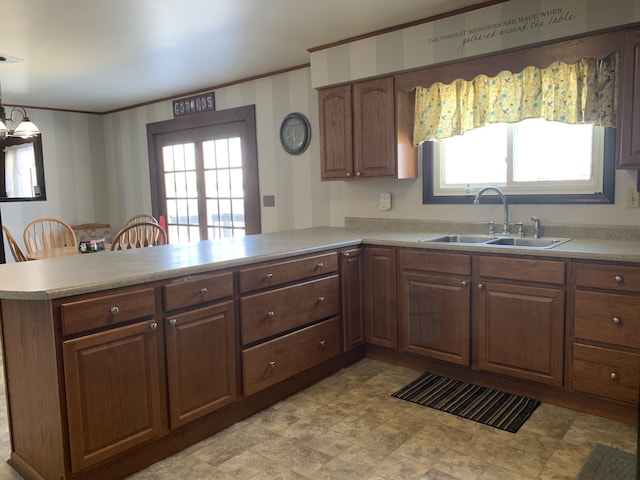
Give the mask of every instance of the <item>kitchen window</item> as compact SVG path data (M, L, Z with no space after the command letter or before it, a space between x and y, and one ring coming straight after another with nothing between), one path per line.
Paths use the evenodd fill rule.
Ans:
M469 196L485 185L497 185L508 195L511 203L613 203L614 177L615 129L600 127L589 124L569 124L538 119L529 119L515 123L498 123L468 131L464 134L428 143L423 148L424 174L425 183L423 203L468 203Z

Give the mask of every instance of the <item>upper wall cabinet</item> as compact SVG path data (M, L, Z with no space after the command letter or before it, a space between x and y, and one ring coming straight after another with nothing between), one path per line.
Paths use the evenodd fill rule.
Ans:
M417 172L416 150L400 144L399 140L409 138L405 131L398 131L398 126L404 126L406 122L396 122L396 107L393 76L383 78L323 89L318 92L320 124L321 172L322 180L346 180L364 178L416 178Z
M623 73L621 97L619 103L621 107L620 140L620 147L618 163L618 168L640 168L640 30L626 32L624 46L622 67Z

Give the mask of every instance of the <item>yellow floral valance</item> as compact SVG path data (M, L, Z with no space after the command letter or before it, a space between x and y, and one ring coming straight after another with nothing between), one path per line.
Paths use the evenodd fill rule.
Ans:
M449 84L436 83L429 87L416 87L414 132L414 145L418 146L425 141L447 138L492 123L506 122L511 123L530 118L540 118L568 123L591 123L601 126L615 126L616 118L618 79L618 52L601 59L583 58L572 64L556 62L543 69L531 66L518 73L503 71L494 77L479 75L470 81L458 79Z

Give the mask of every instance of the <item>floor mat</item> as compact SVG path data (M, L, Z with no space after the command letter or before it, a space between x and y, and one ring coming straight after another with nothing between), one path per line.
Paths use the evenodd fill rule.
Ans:
M636 479L636 455L607 446L600 444L596 444L592 450L579 475L577 480L632 480Z

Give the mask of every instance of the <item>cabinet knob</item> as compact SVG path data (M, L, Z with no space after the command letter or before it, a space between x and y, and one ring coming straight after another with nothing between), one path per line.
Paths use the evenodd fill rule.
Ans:
M617 317L613 317L613 319L612 320L615 325L620 325L621 323L621 319Z
M350 252L344 252L341 254L345 257L350 257Z
M120 310L118 306L115 306L111 307L110 311L112 315L117 315L120 311Z
M614 380L618 380L619 377L617 373L616 372L612 372L610 375L611 379Z
M623 281L623 277L622 277L618 275L617 274L614 278L614 280L618 283L622 283Z
M351 177L351 172L347 172L346 175L347 177Z
M275 368L276 364L276 361L269 361L269 365L272 369Z
M324 263L322 262L321 262L317 264L316 269L322 269L324 267Z
M359 170L357 173L356 171L356 176L360 177L361 176L361 172Z
M464 287L468 286L468 282L467 281L463 281L459 284L463 287Z
M267 281L268 280L272 280L273 279L273 275L272 273L268 273L266 276Z
M318 297L318 302L320 303L325 301L325 296L322 296Z
M177 320L174 318L170 319L169 322L170 326L175 327L176 323L177 325Z
M200 293L203 297L204 296L208 293L208 289L205 287L204 287L200 289Z
M484 284L480 283L477 285L478 290L479 289L484 289Z
M273 311L268 311L267 313L267 317L269 318L273 318L275 314L275 312Z
M326 346L326 342L325 340L321 340L320 342L320 346L323 348L327 347Z
M157 329L158 325L158 323L156 322L154 322L150 324L150 329L153 330Z

